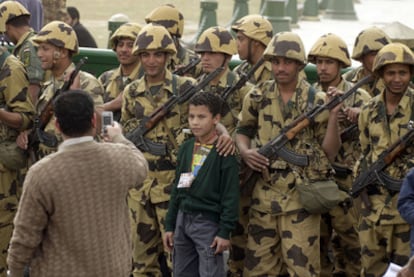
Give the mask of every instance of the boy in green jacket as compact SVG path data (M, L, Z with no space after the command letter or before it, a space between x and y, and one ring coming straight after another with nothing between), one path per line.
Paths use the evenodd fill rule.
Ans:
M183 143L179 150L175 181L171 195L168 212L166 218L166 232L163 240L165 248L169 251L173 250L173 276L225 276L224 263L222 253L230 248L229 237L238 219L239 186L238 165L235 156L219 156L214 145L218 138L215 127L220 120L220 113L222 102L218 96L208 92L202 92L194 96L189 102L189 124L194 137Z

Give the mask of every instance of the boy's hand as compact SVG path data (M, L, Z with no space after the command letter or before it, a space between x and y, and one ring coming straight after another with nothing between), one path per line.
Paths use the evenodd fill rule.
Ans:
M230 241L226 239L221 238L217 236L214 239L213 243L209 246L212 248L216 248L215 255L219 254L226 250L229 250L230 248Z
M174 233L172 232L167 232L164 234L163 241L164 247L166 251L171 252L173 248L173 237Z

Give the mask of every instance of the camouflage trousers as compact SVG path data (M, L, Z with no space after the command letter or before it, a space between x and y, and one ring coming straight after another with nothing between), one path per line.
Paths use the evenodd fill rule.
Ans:
M321 216L321 240L320 244L321 250L321 277L342 276L352 277L359 276L361 268L360 257L360 246L358 234L355 228L357 220L354 209L350 206L346 205L338 205L329 212ZM333 258L333 263L329 256L329 250L332 250Z
M251 210L249 219L248 236L244 272L243 276L292 276L309 277L319 276L320 272L320 215L310 214L304 211L287 215L274 215Z
M7 252L13 229L13 220L17 210L18 204L18 200L21 194L21 182L20 175L16 171L12 171L7 169L0 163L0 252L0 277L6 277L7 266L6 262L7 256Z
M393 224L385 225L377 224L362 216L359 226L359 230L358 232L362 250L361 253L361 264L362 268L361 275L363 277L371 277L382 276L386 271L390 262L403 266L408 262L410 253L410 224Z
M239 205L239 220L236 227L232 232L230 239L231 245L228 262L229 272L229 276L236 277L243 276L244 261L245 255L245 250L247 242L247 228L249 220L249 215L251 196L241 195Z
M164 202L153 204L149 199L144 203L130 192L128 196L128 203L131 213L132 239L133 241L133 277L145 277L149 276L154 277L158 277L162 276L159 261L160 255L167 255L163 250L162 236L165 232L164 220L168 209L168 202ZM168 254L168 265L171 272L172 265L170 256Z

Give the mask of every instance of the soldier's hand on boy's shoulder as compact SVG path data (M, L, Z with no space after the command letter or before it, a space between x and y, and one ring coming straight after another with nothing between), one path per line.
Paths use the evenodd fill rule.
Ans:
M226 156L235 154L235 152L236 148L235 143L231 137L227 134L223 134L219 136L218 139L216 146L218 153L223 156L226 157Z
M173 248L173 237L174 233L172 232L166 232L163 237L163 241L164 249L169 252L171 252Z
M222 252L230 249L230 240L224 239L217 236L216 236L213 241L213 243L209 246L212 248L216 248L215 255L222 253Z

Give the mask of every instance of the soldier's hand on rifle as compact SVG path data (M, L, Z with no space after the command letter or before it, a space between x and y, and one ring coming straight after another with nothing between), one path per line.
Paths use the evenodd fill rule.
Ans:
M358 117L361 110L359 107L348 107L343 109L345 116L346 114L346 119L351 122L355 124L359 123L358 122Z
M247 165L252 169L256 171L262 172L264 169L268 168L270 164L268 159L264 156L258 153L257 148L253 148L255 149L250 149L240 150L240 153L242 158Z
M21 149L26 150L28 149L28 142L29 144L28 137L29 131L27 130L20 132L16 139L16 143Z
M119 123L115 121L114 122L112 126L109 125L105 126L103 136L105 142L112 142L115 136L122 135L122 129Z
M328 102L330 101L337 96L342 95L343 93L343 91L337 89L336 87L330 86L327 91L326 94L326 98L327 96L326 102ZM339 114L342 108L343 104L343 102L342 102L335 107L330 110L331 113L334 113Z

